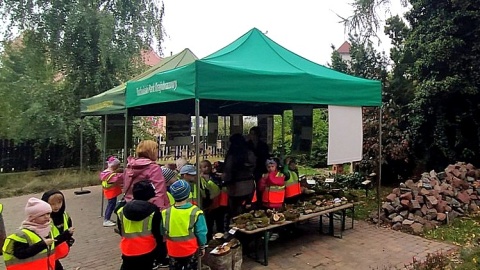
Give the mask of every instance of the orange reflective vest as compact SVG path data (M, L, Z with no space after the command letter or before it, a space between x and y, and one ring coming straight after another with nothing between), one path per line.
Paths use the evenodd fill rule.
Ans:
M146 218L140 221L133 221L126 218L123 213L123 207L117 211L117 214L121 223L121 234L122 238L120 244L120 248L123 255L130 256L137 256L147 254L153 251L156 247L156 240L151 232L152 228L152 222L154 213L151 214Z
M3 255L6 267L7 270L55 270L55 265L54 244L50 247L41 251L35 255L31 257L24 259L16 258L13 254L14 243L18 242L27 244L31 246L44 240L35 233L27 229L23 229L18 232L9 236L6 240L3 247Z
M285 192L285 186L267 186L263 193L262 194L262 202L267 203L277 204L281 204L284 202Z
M109 182L116 174L115 172L111 172L103 181L102 179L102 184L104 195L106 199L111 199L116 197L122 193L122 188L117 184L110 184Z
M257 202L257 194L256 190L254 190L253 197L252 196L252 201L250 202L254 203Z
M219 205L222 206L228 206L228 192L226 187L222 187L220 195L218 196L219 198Z
M60 259L64 258L68 255L70 248L67 243L68 242L64 242L55 247L55 255L57 260ZM63 225L64 231L69 229L68 224L69 217L67 213L65 212L64 211L63 218ZM52 234L55 239L60 233L58 229L58 228L53 225L52 226Z
M288 180L286 181L285 182L285 198L290 198L298 195L301 194L301 186L298 178L298 174L296 172L292 171L290 171L290 176Z
M178 258L191 256L196 253L199 247L194 231L195 224L198 220L198 216L204 213L197 206L193 205L191 207L184 209L173 206L162 211L162 221L164 230L165 230L167 250L170 257Z

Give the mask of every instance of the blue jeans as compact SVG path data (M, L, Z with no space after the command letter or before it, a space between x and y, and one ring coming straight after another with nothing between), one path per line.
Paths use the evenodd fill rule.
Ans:
M109 199L105 210L104 220L110 220L112 214L115 208L117 202L117 198L115 197L116 198Z

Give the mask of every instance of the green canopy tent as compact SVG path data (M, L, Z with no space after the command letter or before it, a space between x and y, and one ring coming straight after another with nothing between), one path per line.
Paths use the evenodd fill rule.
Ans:
M194 99L202 100L200 110L202 114L243 112L278 113L294 104L354 106L381 106L381 82L346 75L310 61L284 48L254 28L229 45L210 55L185 66L156 74L145 79L128 81L126 97L129 113L136 115L150 115L177 112L193 112Z
M82 116L93 115L123 114L126 108L125 103L125 96L126 84L124 83L90 98L81 99L80 103L81 107L81 112ZM187 47L181 52L163 59L156 65L151 67L147 70L131 79L132 80L139 80L148 78L160 72L177 68L193 62L198 59Z
M127 82L126 103L129 113L136 115L164 115L170 113L179 113L194 114L196 118L196 154L199 159L199 116L214 113L225 115L235 113L247 113L251 115L264 113L279 114L295 105L303 104L317 107L329 105L346 106L381 106L381 82L359 78L341 73L310 61L286 49L269 38L258 29L254 28L227 46L212 54L182 67L156 74L146 79Z
M127 145L127 140L128 118L125 99L126 84L124 83L104 92L92 97L83 99L80 100L80 108L82 117L85 116L103 116L104 120L103 133L103 160L106 160L106 153L107 137L106 133L107 129L108 115L123 115L125 120L124 140L125 158L126 163ZM160 72L177 68L193 62L198 58L187 48L176 54L161 60L159 64L151 67L144 72L131 79L133 80L138 80L148 78ZM80 148L83 149L83 125L80 129L81 144ZM81 170L83 170L83 153L81 150L80 157ZM80 191L74 192L77 194L89 193L81 188ZM103 199L102 197L101 216L103 213Z

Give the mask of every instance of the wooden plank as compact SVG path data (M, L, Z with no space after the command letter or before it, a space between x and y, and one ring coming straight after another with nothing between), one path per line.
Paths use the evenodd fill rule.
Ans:
M298 220L298 221L302 221L317 217L322 216L320 215L328 214L334 212L336 212L344 209L348 209L354 207L354 204L352 203L348 203L343 205L331 208L321 211L305 215L303 214L301 214Z
M292 221L285 221L279 224L272 224L268 226L263 228L259 228L254 230L249 230L241 229L237 230L239 231L246 234L255 234L261 232L262 232L273 229L275 228L284 226L290 224L295 223Z
M269 230L287 225L301 221L304 221L313 218L318 217L322 215L327 214L345 209L353 208L355 204L351 203L346 204L331 208L318 212L306 215L302 214L300 216L296 221L284 221L283 223L277 224L272 224L266 227L253 230L238 229L238 231L242 232L242 233L251 235Z

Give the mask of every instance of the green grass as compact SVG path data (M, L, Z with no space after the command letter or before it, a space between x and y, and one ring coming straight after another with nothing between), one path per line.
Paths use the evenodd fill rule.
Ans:
M459 254L452 255L444 254L431 254L430 259L423 262L413 262L409 269L460 269L465 270L480 269L480 214L454 219L449 225L442 225L437 228L425 232L423 237L434 240L451 243L461 247ZM375 190L370 190L367 197L364 190L348 190L353 194L357 195L362 203L355 208L356 219L361 220L367 220L371 212L377 210L377 203ZM382 187L380 192L382 201L392 191L392 187ZM440 262L449 265L449 267L439 268L434 267L441 260L448 260Z
M449 242L456 245L463 246L472 246L478 244L480 240L480 216L474 214L474 216L458 218L453 220L450 224L441 226L436 229L430 230L425 233L425 237L428 239L432 239L444 241Z
M364 189L354 189L348 191L359 197L358 198L360 204L355 207L355 215L356 219L361 220L366 220L373 211L377 211L378 207L376 193L376 189L372 189L368 190L368 197ZM381 203L384 198L391 192L392 188L388 187L381 187L380 192Z
M460 257L461 263L456 265L455 269L461 270L480 269L480 248L478 247L470 247L468 248L463 248L460 252Z
M326 170L328 169L320 169L303 166L298 166L299 174L302 175L302 174L309 175L318 175L316 174L324 175L328 175L328 174Z
M36 171L17 173L4 173L0 174L0 198L3 198L41 192L54 188L61 189L78 188L78 187L95 185L100 184L98 177L99 172L93 171L85 171L81 175L77 170L65 169L60 169L56 170L53 170L41 172L34 172Z
M425 233L425 238L448 242L460 246L461 248L458 258L458 262L455 267L455 269L462 269L466 270L473 269L480 269L480 215L478 214L455 219L449 224L440 226Z

